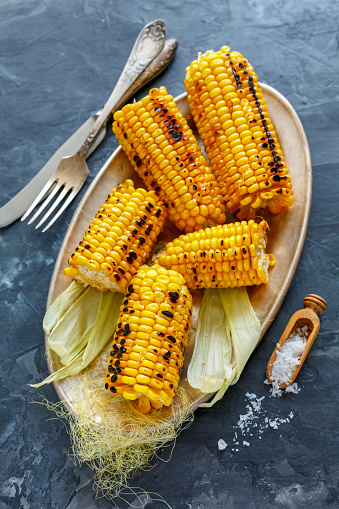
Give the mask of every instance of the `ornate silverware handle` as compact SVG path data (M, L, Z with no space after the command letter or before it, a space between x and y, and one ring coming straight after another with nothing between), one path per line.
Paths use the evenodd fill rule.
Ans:
M176 39L166 39L163 49L159 53L150 63L142 73L136 79L134 83L135 91L144 86L153 79L165 69L173 59L177 48L178 44Z
M125 97L129 97L145 83L150 80L149 73L145 73L144 80L141 75L153 60L163 49L166 39L166 26L164 21L159 19L148 23L140 32L136 40L129 57L120 77L111 95L103 108L92 129L78 153L81 156L86 157L89 149L94 139L102 126L107 120L110 115L117 109Z

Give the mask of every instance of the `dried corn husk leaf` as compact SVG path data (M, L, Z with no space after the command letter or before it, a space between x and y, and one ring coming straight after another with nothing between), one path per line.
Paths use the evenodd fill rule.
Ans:
M91 330L95 322L97 316L100 296L100 292L96 289L89 286L82 291L67 309L61 314L53 327L46 330L50 330L48 340L48 345L50 349L57 353L60 358L62 363L65 364L61 358L66 357L66 363L73 359L79 351L79 346ZM54 302L49 309L54 307Z
M254 311L245 287L239 288L222 288L205 290L203 301L200 309L199 324L195 340L195 347L191 362L188 369L188 381L199 384L198 388L203 392L217 392L211 402L201 404L202 407L210 407L222 398L229 386L237 382L245 365L259 340L261 331L261 325ZM222 382L220 381L223 372L225 377Z
M46 334L50 334L52 330L67 310L75 301L86 288L82 284L78 284L74 280L57 298L53 303L47 310L43 320L43 327Z
M97 294L99 299L95 318L93 325L86 333L84 337L86 343L83 349L66 365L62 367L46 378L43 382L31 386L39 387L45 384L71 376L75 375L87 367L96 357L111 338L114 333L123 297L122 293L107 292L103 293L95 289L93 289ZM85 302L89 304L91 300L86 295ZM73 318L76 320L76 313ZM84 339L80 337L80 342Z
M232 355L233 349L230 334L229 327L223 305L217 289L209 289L205 290L199 313L199 320L196 335L193 354L189 364L187 376L190 385L204 393L213 393L219 390L226 379L230 379L232 375Z

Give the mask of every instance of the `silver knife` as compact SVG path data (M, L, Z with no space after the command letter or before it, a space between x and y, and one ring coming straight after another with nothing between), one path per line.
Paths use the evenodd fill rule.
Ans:
M61 160L65 156L76 153L85 141L95 122L98 114L91 117L61 146L39 172L26 186L4 205L0 209L0 228L7 226L23 215L39 194L41 190L53 174ZM138 85L143 86L165 69L173 59L177 48L177 41L174 39L167 39L163 49L154 59L140 76ZM89 156L101 142L104 138L106 134L106 126L104 125L96 137L89 151Z
M53 155L34 178L19 192L2 207L0 209L0 227L7 226L20 217L21 217L37 196L54 172L62 158L79 150L88 135L98 115L97 113L85 121L82 125ZM94 151L104 138L106 134L106 126L103 126L102 130L98 133L97 137L94 141L88 155Z

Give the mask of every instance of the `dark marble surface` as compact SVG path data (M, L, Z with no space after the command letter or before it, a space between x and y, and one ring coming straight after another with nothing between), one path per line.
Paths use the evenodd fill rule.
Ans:
M30 180L70 133L105 102L124 64L136 36L144 24L160 16L166 21L169 37L177 37L179 48L174 62L153 84L165 85L174 96L184 91L183 81L186 65L201 51L227 44L245 54L256 68L260 80L276 88L293 104L304 126L312 152L314 187L313 204L307 239L293 282L279 313L264 339L249 361L238 383L229 389L223 400L210 409L197 410L193 424L179 436L171 458L137 478L134 484L160 494L173 509L296 509L339 508L338 397L339 208L338 199L339 75L338 71L339 9L338 2L305 0L228 0L195 1L163 0L57 0L0 0L0 207ZM1 446L0 479L0 508L41 509L105 509L113 506L107 499L96 499L92 486L92 471L85 466L75 466L68 457L69 437L65 428L45 407L33 403L42 395L52 401L58 401L52 385L33 390L28 384L39 381L47 375L42 324L48 290L55 260L72 215L91 180L117 145L111 133L89 160L90 176L83 190L69 209L45 235L18 221L0 231L0 383L0 438ZM322 319L321 331L298 378L299 392L274 399L264 381L267 361L291 314L302 306L303 297L309 293L318 293L328 301L328 308ZM162 502L150 501L146 507L166 507ZM246 426L241 428L238 422L241 415L247 415ZM229 445L223 450L218 449L219 438ZM119 509L123 509L133 502L133 496L128 503L118 502Z

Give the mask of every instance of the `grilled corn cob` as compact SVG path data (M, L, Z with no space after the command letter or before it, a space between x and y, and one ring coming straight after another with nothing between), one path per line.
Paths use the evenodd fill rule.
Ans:
M131 400L139 399L138 404L139 411L148 412L152 407L157 408L170 405L178 383L188 337L188 333L191 319L192 298L185 284L184 277L172 270L168 270L156 264L151 267L142 265L131 281L121 308L117 327L114 337L112 349L110 353L107 375L105 379L105 388L115 394L122 394L124 398Z
M230 52L230 48L225 46L218 52L208 51L204 56L193 62L186 70L185 85L189 102L193 117L215 175L222 189L228 210L240 219L254 218L259 208L267 207L271 213L279 213L283 207L290 207L293 203L293 192L291 182L281 148L272 124L257 76L248 61L238 52Z
M132 180L127 180L114 189L96 215L79 245L72 254L68 262L70 267L64 269L64 274L73 278L79 283L88 284L97 288L102 291L110 290L124 293L134 274L145 261L162 228L167 215L166 208L154 191L147 191L141 188L135 189Z
M258 224L252 220L227 224L222 226L217 226L181 236L166 245L166 252L159 255L159 264L168 267L182 274L189 289L216 287L220 288L256 285L268 282L268 267L275 264L274 256L265 253L267 239L266 232L268 225L264 219Z
M169 206L169 218L181 231L190 232L208 225L211 221L215 224L223 224L226 220L225 211L226 209L220 188L185 118L178 110L172 96L168 95L165 87L151 89L148 96L133 104L129 104L114 114L113 130L120 144L125 151L131 163L149 189L154 189L159 195L161 200Z

